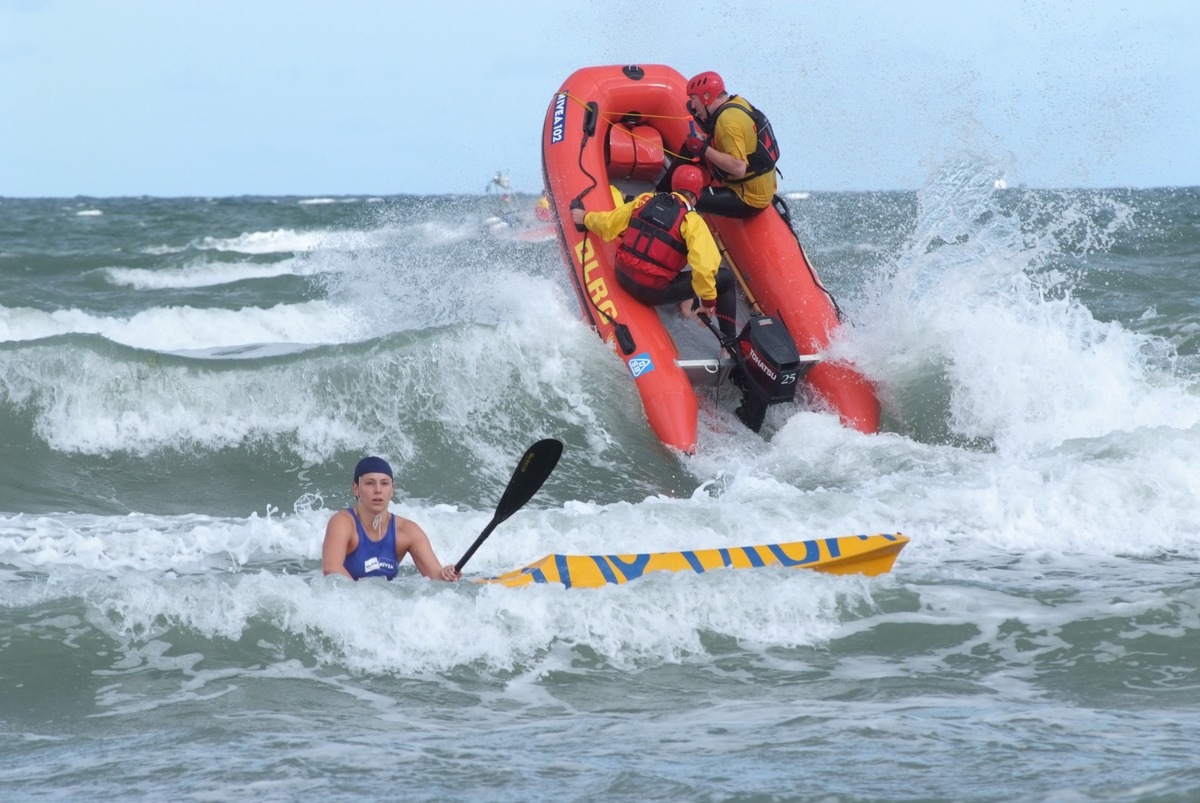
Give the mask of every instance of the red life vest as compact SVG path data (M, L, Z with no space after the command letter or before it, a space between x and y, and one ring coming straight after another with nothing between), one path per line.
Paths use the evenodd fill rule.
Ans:
M657 193L632 214L629 225L623 233L618 249L618 264L630 279L643 286L657 290L665 289L687 264L687 247L681 232L682 222L692 207L673 193Z

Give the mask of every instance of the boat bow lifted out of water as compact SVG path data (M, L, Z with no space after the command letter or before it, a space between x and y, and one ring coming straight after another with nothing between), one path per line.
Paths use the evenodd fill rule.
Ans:
M618 199L653 189L689 132L691 119L686 110L686 80L676 70L662 65L594 66L575 71L555 94L546 115L542 143L545 188L557 216L559 237L584 317L606 342L613 343L634 379L651 427L665 445L691 454L697 445L698 405L694 385L721 380L735 363L712 358L718 346L711 336L702 339L703 348L691 347L672 334L663 315L631 298L615 281L615 244L576 229L569 214L574 201L590 211L612 210ZM791 227L775 205L747 220L705 216L727 263L738 276L740 306L760 322L782 322L792 342L780 360L767 359L762 383L744 382L743 409L758 404L758 424L767 404L790 400L799 384L811 402L837 412L844 424L867 433L878 432L880 409L873 385L852 366L821 359L839 322L837 307L820 282ZM745 330L736 356L744 370L757 353Z

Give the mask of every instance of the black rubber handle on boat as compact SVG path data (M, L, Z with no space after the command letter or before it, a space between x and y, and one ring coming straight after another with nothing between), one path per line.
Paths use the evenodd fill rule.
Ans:
M528 502L548 477L558 462L563 450L563 443L556 439L543 439L530 447L521 458L498 504L494 517L455 565L456 571L460 573L470 558L496 527Z
M582 122L582 129L585 136L585 140L595 135L599 112L599 106L597 101L589 101L586 105L586 110Z
M569 207L572 210L584 208L581 196L575 198L570 202ZM576 223L575 227L578 232L583 233L587 231L586 226L581 223Z

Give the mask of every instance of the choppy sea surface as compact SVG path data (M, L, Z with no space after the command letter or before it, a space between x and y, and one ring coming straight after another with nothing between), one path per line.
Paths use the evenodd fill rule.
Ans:
M698 455L676 456L656 444L622 364L583 323L554 239L483 226L487 197L0 199L0 786L4 800L672 800L1187 801L1200 799L1200 233L1200 190L997 190L986 168L949 159L919 192L794 195L790 202L798 234L849 323L830 351L854 362L880 386L885 431L866 436L803 404L772 409L759 436L737 423L729 396L705 399ZM352 583L320 576L320 544L328 515L349 502L350 468L363 453L383 454L396 466L396 511L422 523L444 563L458 558L485 526L522 450L543 436L565 441L563 461L531 503L496 529L467 566L475 578L510 570L547 554L679 550L898 530L913 538L890 574L870 579L782 569L657 576L598 590L429 583L407 565L401 581Z

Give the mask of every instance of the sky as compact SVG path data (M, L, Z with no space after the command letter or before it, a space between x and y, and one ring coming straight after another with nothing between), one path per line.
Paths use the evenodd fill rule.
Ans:
M1010 186L1055 187L1200 186L1200 0L687 0L530 0L415 3L384 0L0 0L0 197L481 194L492 175L503 170L520 192L541 192L540 133L554 91L578 68L601 64L662 63L689 75L711 69L769 116L781 145L782 189L797 191L920 189L945 160L967 156L993 167Z

